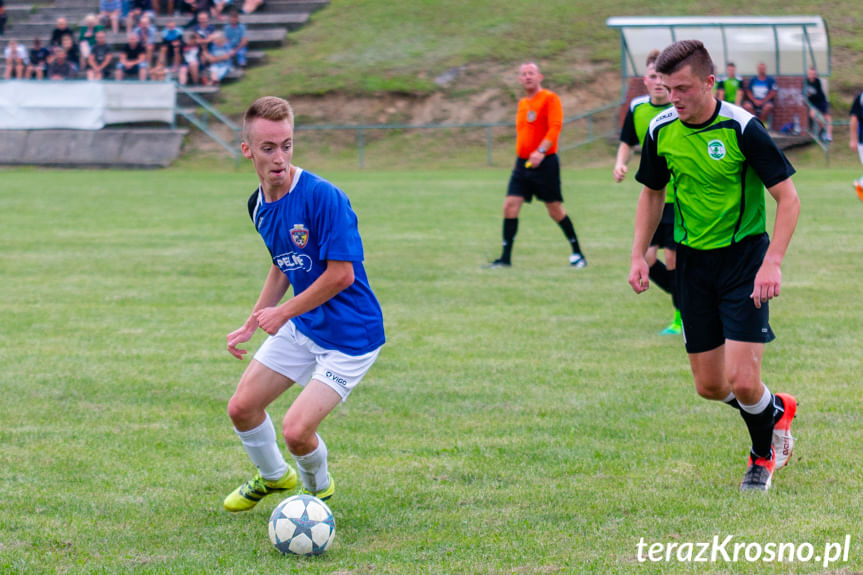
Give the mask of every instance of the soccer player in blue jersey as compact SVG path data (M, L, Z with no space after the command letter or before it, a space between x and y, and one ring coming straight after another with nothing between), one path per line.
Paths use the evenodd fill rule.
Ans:
M363 248L354 211L347 196L331 183L292 164L293 142L293 112L288 102L275 96L256 99L244 115L242 153L253 162L260 184L248 201L249 214L273 261L252 313L240 328L227 335L227 350L240 360L247 352L237 346L249 340L259 327L269 334L250 362L228 404L228 415L258 473L227 496L223 507L233 512L251 509L267 494L294 489L298 482L297 472L286 462L278 446L274 426L265 408L295 383L304 386L282 420L282 434L296 465L305 492L328 500L336 490L327 462L327 447L317 430L321 422L361 381L377 357L385 339L381 309L369 284L363 265ZM282 302L283 297L293 285L293 296Z
M655 62L660 54L660 50L653 50L648 54L643 82L649 94L632 98L620 135L620 141L613 173L614 180L619 183L623 181L628 171L627 165L631 158L633 149L637 145L642 145L650 122L657 114L671 106L668 94L655 67ZM661 221L652 239L645 257L649 267L650 279L662 289L671 295L675 313L672 322L659 333L666 335L681 335L682 327L675 289L674 271L676 264L676 248L674 242L674 190L672 185L667 187L666 200ZM658 259L658 251L660 247L665 251L665 262Z
M675 240L678 246L677 261L678 298L683 322L683 336L698 394L707 399L723 401L740 410L752 442L741 490L768 491L774 470L783 467L790 458L795 440L789 430L797 408L796 398L786 393L772 394L760 379L764 345L775 338L769 323L768 301L780 295L782 262L796 225L801 204L791 177L795 171L755 116L730 103L717 101L711 93L715 82L712 58L699 40L683 40L669 45L655 62L674 108L658 114L650 123L636 180L644 185L637 207L629 283L637 294L649 287L649 271L644 255L662 214L666 186L673 176L675 191ZM777 204L772 241L766 233L765 187Z

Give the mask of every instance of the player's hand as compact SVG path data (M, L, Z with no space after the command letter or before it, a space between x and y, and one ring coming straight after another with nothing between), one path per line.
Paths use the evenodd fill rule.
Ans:
M247 324L227 335L227 349L236 359L243 359L243 357L247 352L247 350L235 347L250 340L257 328L255 325L250 326Z
M529 157L526 164L530 164L530 167L534 169L539 167L545 157L545 155L535 150Z
M645 291L649 288L649 268L645 259L643 257L639 258L633 258L629 276L629 283L635 293L639 294Z
M756 308L760 309L762 304L780 295L781 277L781 270L779 265L765 260L756 275L753 292L750 296L753 301Z
M622 182L626 175L628 170L626 164L616 164L613 172L613 176L614 180L618 183Z
M259 327L270 335L275 335L287 320L282 314L279 307L269 307L259 310L253 314L258 323Z

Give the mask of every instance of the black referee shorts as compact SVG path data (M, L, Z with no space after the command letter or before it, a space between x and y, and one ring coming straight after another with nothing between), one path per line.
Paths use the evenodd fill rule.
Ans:
M508 186L507 195L521 196L528 204L534 196L546 203L563 201L561 189L560 170L559 160L556 154L546 155L538 167L525 168L526 159L517 158Z
M750 297L754 287L754 280L769 245L767 233L748 237L732 246L711 250L695 250L678 244L676 278L687 353L698 353L715 349L729 340L745 342L766 343L776 338L769 324L769 302L762 303L759 310Z

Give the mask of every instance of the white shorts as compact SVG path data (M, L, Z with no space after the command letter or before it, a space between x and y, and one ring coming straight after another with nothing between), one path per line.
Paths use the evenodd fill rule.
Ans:
M861 163L863 163L863 143L858 143L858 153Z
M296 329L295 323L289 321L280 328L277 334L266 339L255 354L254 359L276 372L302 386L312 379L318 380L327 385L339 394L343 403L354 388L364 377L378 356L380 348L366 354L355 356L348 355L336 350L332 350L321 347Z

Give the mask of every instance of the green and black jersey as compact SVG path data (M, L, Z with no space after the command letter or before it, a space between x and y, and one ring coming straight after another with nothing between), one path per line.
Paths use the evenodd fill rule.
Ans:
M676 109L671 108L652 119L643 147L640 166L635 179L651 189L661 190L672 180L675 191L675 242L694 249L705 250L729 246L749 236L765 233L766 227L765 196L764 186L771 187L790 177L795 171L758 120L743 109L727 102L717 102L714 114L705 124L689 125L679 120Z
M652 119L671 106L670 102L660 106L651 103L649 94L632 99L621 130L620 141L632 147L639 145L643 146L645 137ZM674 203L673 186L667 188L666 203Z

